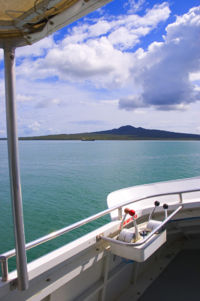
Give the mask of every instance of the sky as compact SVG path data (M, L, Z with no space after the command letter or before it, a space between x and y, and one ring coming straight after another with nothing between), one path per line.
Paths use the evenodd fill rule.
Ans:
M124 125L181 132L200 134L200 2L196 0L173 0L167 1L147 0L115 0L105 6L31 46L20 47L16 51L16 94L19 136L30 136L65 133L76 133L106 130L119 127ZM0 137L6 137L4 75L3 50L0 51Z

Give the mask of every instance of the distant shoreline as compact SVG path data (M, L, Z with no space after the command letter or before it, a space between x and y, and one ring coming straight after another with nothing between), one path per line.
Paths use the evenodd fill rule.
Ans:
M105 137L97 138L93 138L93 140L84 140L80 138L49 138L43 137L45 138L35 137L19 137L18 141L82 141L87 142L94 141L200 141L200 138L151 138L147 137L135 138L117 137L109 138ZM0 141L7 141L7 138L0 138Z
M123 126L119 128L104 131L92 132L88 133L66 134L58 134L38 136L23 137L19 137L19 140L27 141L34 140L44 140L42 141L49 140L49 141L56 140L61 140L59 141L68 140L92 141L101 140L110 140L110 141L114 140L121 141L121 140L126 141L132 140L133 141L143 140L148 141L146 140L153 141L151 140L166 141L172 140L175 141L200 141L200 135L194 134L173 132L161 130L151 129L147 129L139 127L138 128L128 125L127 126ZM0 138L0 140L6 140L6 138Z

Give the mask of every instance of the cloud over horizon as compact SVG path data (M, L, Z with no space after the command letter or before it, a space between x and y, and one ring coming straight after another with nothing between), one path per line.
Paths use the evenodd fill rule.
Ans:
M98 20L92 19L74 27L69 30L65 38L55 43L49 50L47 46L52 45L52 40L47 40L46 49L47 53L43 58L39 58L35 61L28 59L24 60L17 69L18 75L25 75L40 78L46 78L52 74L62 80L74 82L83 82L87 81L96 86L105 88L119 86L124 86L126 82L131 78L130 69L133 64L131 49L139 43L141 39L157 27L159 23L168 19L170 12L169 6L166 1L161 4L157 4L145 12L143 16L132 14L107 17L100 17ZM36 52L41 53L41 44Z
M151 44L146 52L144 52L137 65L132 68L132 74L140 84L142 92L139 94L130 95L119 100L119 109L133 110L137 108L141 108L153 106L159 110L180 110L187 109L189 104L200 100L200 91L190 79L190 74L200 71L200 7L196 7L191 9L188 13L178 17L175 22L167 26L164 41L159 43L155 42Z

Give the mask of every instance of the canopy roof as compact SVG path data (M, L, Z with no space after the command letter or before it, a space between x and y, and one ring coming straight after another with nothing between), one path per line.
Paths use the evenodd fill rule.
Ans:
M112 0L0 0L0 47L5 47L5 45L9 43L15 47L33 43L49 35L55 31L69 24L111 1Z

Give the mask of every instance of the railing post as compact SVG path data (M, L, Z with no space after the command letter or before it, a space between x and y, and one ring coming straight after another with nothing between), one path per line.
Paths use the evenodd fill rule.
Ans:
M2 256L0 258L1 267L2 275L2 281L4 282L8 280L8 259L6 257Z
M180 203L183 203L182 193L179 194Z
M118 220L121 220L122 218L122 207L119 207L118 210Z
M15 92L15 49L7 45L4 50L5 76L5 84L6 106L7 131L8 149L9 168L11 193L13 214L14 226L15 239L16 251L16 259L18 279L18 290L24 290L28 288L28 281L27 264L25 244L22 201L20 176L19 159L18 145L17 126L16 105Z

